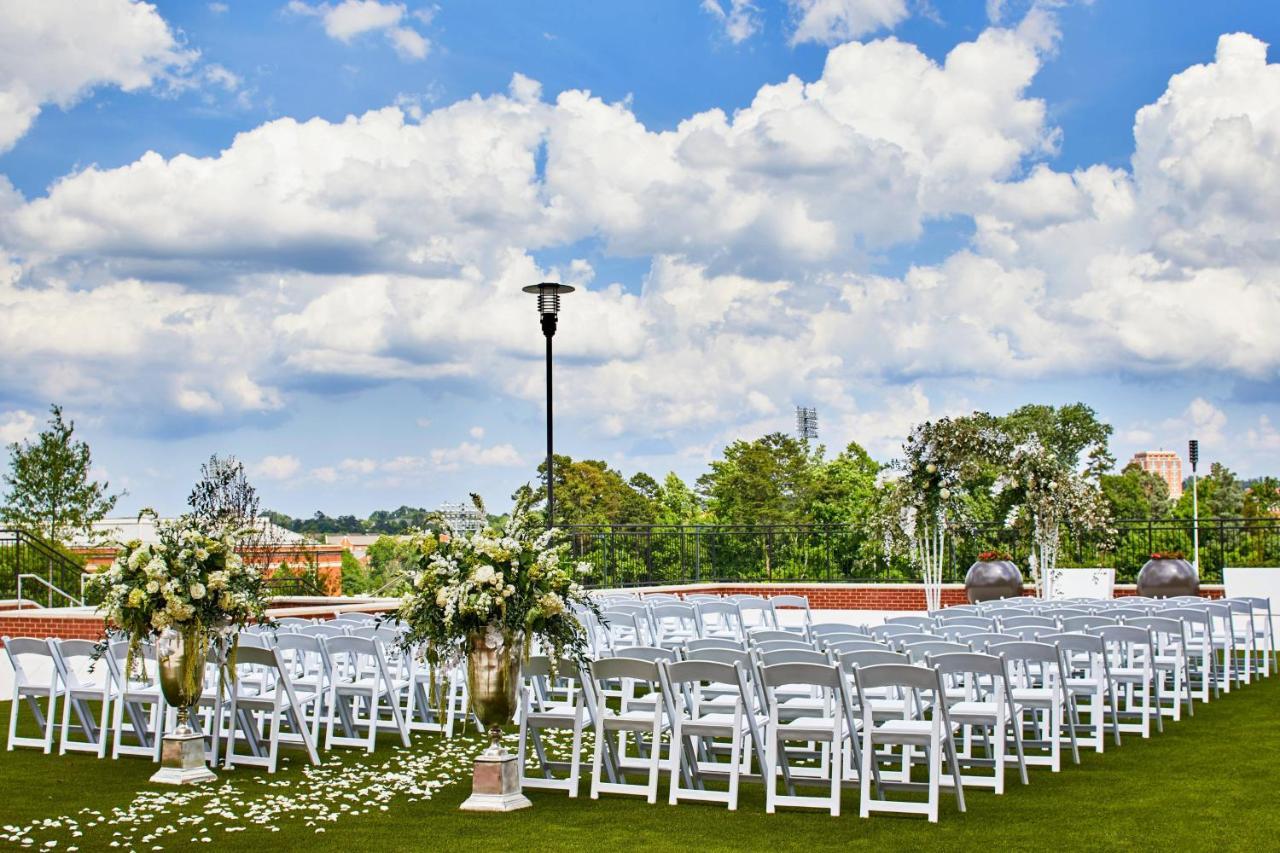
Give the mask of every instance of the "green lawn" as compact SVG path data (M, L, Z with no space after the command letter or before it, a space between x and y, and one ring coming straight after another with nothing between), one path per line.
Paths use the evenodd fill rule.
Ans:
M528 792L535 808L511 815L475 815L456 810L469 791L468 758L480 743L472 736L444 743L435 735L418 734L410 751L385 744L370 758L353 751L329 753L322 768L310 768L296 758L273 777L256 770L219 771L219 783L202 788L174 790L147 784L154 767L143 759L98 760L90 755L46 756L31 749L0 754L0 846L43 850L51 840L58 850L189 849L204 844L226 850L413 850L445 848L452 851L689 849L702 850L828 850L860 845L882 849L1027 849L1258 850L1280 847L1280 814L1274 809L1280 751L1280 678L1273 678L1198 708L1195 718L1166 724L1166 733L1145 742L1135 735L1100 757L1084 750L1080 767L1069 765L1059 774L1033 767L1028 788L1016 783L1013 773L1005 796L970 789L967 814L956 813L953 800L944 794L941 823L931 826L919 818L857 817L857 791L846 791L842 818L810 810L765 815L762 788L746 784L738 813L707 804L648 805L639 799L612 797L594 802L584 795L575 801L558 792ZM0 718L7 723L9 703L0 703Z

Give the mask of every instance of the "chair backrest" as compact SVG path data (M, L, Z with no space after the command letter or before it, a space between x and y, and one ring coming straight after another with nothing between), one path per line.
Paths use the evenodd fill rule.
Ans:
M738 686L742 685L742 671L740 666L733 664L702 660L693 660L660 664L670 685L686 684L701 684L705 683Z
M769 629L759 629L755 630L750 630L748 634L748 640L753 646L763 642L797 640L797 635L793 633L785 631Z
M52 659L54 655L48 640L25 637L12 638L5 636L0 639L9 659L14 673L15 683L20 684L32 684L31 679L26 673L22 664L22 658L27 656L40 657ZM56 683L57 669L50 664L50 683Z
M802 663L780 663L760 668L763 686L771 689L783 686L799 685L841 689L844 684L839 668L832 664Z
M988 653L993 655L1002 656L1009 660L1017 660L1030 662L1058 664L1060 660L1058 647L1052 644L1041 642L1014 640L1009 642L988 644Z
M1148 629L1130 625L1111 625L1092 628L1087 631L1099 637L1105 643L1136 644L1140 645L1153 646L1153 641L1151 633Z
M601 658L591 662L590 667L592 678L598 683L623 678L632 679L657 684L659 676L656 661L627 657L616 657L612 658Z
M912 633L896 634L889 638L894 645L900 647L910 644L921 642L930 642L944 640L942 636L932 633L914 632Z
M928 615L943 621L948 621L952 619L968 616L981 615L981 608L977 605L954 605L935 611L931 611Z
M797 609L801 611L804 625L808 625L812 619L809 600L806 596L798 595L776 595L770 597L769 601L775 613L775 622L778 618L778 608Z
M340 624L335 624L331 622L326 624L322 624L300 627L295 633L308 636L319 637L326 637L345 636L348 630Z
M909 625L918 628L930 628L934 626L936 621L933 617L925 616L905 615L892 617L885 619L884 624L889 625Z
M1068 617L1061 619L1062 632L1071 632L1087 631L1098 627L1113 626L1119 624L1115 618L1097 615Z
M868 637L862 637L831 642L824 645L825 650L829 651L839 656L848 652L872 650L892 651L891 647L886 643L874 640Z
M1143 616L1124 619L1123 624L1148 630L1155 634L1160 635L1168 641L1175 640L1182 644L1186 639L1186 628L1185 623L1178 619L1165 616Z
M1171 608L1160 611L1162 617L1177 619L1187 624L1207 629L1211 621L1208 612L1198 607L1181 607L1179 608Z
M725 638L700 638L686 641L684 648L688 651L693 651L711 649L729 649L743 651L745 646L743 642L733 640Z
M793 639L787 640L776 640L753 644L749 647L752 649L762 653L782 650L814 650L813 645L797 638L793 634Z
M345 621L365 623L377 621L378 616L369 613L357 612L346 612L337 615L333 621Z
M682 601L678 595L667 593L646 593L642 595L642 601L647 602L659 603L674 602L678 603Z
M741 616L743 625L749 627L758 625L776 628L777 624L776 613L768 600L759 596L745 596L736 599L735 603Z
M767 652L756 652L762 666L767 666L782 663L812 663L830 666L831 660L825 653L807 649L781 649Z
M611 656L619 658L628 658L649 661L656 661L660 660L673 661L677 659L675 650L666 648L642 646L633 646L629 647L621 647L614 650Z
M291 626L304 627L314 624L313 620L297 617L284 617L276 620L276 625L283 627Z
M937 670L913 664L895 663L883 663L856 667L854 677L860 692L864 690L884 688L900 688L913 690L936 691L939 697L942 692Z
M963 637L962 640L976 650L987 649L990 645L1015 641L1021 638L1008 634L992 632L974 634Z
M935 630L940 636L953 641L963 639L975 635L988 633L988 629L967 625L953 625L947 624Z
M865 635L865 629L859 626L855 626L844 623L838 623L831 622L827 623L816 623L809 626L809 634L814 637L824 636L830 634L837 634L860 633Z
M690 603L719 602L724 601L720 596L708 594L690 594L685 596L683 600Z
M240 632L237 639L237 649L243 649L250 648L265 649L271 647L271 638L263 634L257 634L244 632ZM281 636L289 636L289 634L281 634Z
M942 623L946 625L966 625L993 630L997 627L994 619L989 617L976 615L960 615L962 616L950 617L941 619Z
M1052 629L1058 629L1058 624L1056 620L1049 617L1037 615L1020 615L1000 618L999 623L1002 630L1027 627L1042 627Z
M998 656L989 654L965 651L929 654L926 662L928 666L935 668L943 675L971 673L1006 678L1006 662Z
M67 639L50 639L48 642L58 674L69 688L89 686L80 680L78 669L82 666L88 670L93 669L96 662L97 649L96 644L87 640Z
M697 660L712 661L729 664L741 664L745 666L751 666L751 653L741 649L717 648L688 649L685 654L686 660Z
M1080 632L1062 632L1041 635L1038 641L1045 644L1055 645L1065 651L1100 654L1106 651L1102 639L1096 635Z
M931 641L927 641L904 645L903 650L914 662L923 662L928 656L951 653L972 653L969 645L962 643L957 643L936 639Z
M844 671L851 671L854 667L876 665L884 663L895 663L910 664L910 656L904 653L888 650L875 649L847 652L839 655L839 667Z
M876 638L888 638L906 634L916 634L920 632L915 626L898 624L884 624L872 627L869 631L870 636Z

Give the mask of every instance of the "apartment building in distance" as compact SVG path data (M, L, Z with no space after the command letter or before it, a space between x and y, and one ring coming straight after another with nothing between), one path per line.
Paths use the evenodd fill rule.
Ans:
M1179 499L1183 492L1182 460L1176 452L1161 450L1137 452L1129 463L1138 465L1144 471L1157 475L1168 484L1170 497L1175 501Z

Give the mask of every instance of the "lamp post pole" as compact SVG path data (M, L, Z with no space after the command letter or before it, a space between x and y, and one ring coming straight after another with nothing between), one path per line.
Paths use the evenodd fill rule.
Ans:
M548 529L554 526L554 487L553 418L553 348L552 341L557 328L560 296L572 292L574 287L556 283L544 282L524 287L522 291L538 295L538 308L546 346L545 364L546 376L546 484L547 500L546 525Z
M1194 439L1189 441L1189 459L1192 470L1193 494L1193 547L1194 565L1198 577L1200 573L1198 530L1198 512L1197 467L1199 455L1199 449L1198 440Z

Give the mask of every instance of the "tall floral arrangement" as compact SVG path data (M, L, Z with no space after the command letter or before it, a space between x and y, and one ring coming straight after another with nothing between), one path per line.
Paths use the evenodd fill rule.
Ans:
M993 486L994 493L1012 495L1013 501L1005 521L1006 525L1029 535L1032 543L1029 568L1038 595L1052 597L1052 581L1059 551L1061 531L1064 525L1074 532L1087 532L1099 535L1103 546L1107 546L1114 535L1109 507L1098 484L1096 473L1075 470L1037 439L1031 438L1012 448L1007 462Z
M130 643L128 666L130 670L141 642L171 628L189 637L195 648L186 657L191 666L188 678L202 677L205 657L212 641L224 639L233 644L235 631L246 625L267 622L265 611L267 596L265 581L258 570L245 564L236 550L239 533L234 527L214 524L187 514L169 522L156 522L157 542L135 540L119 543L119 554L109 568L88 579L87 586L102 601L98 609L108 623L108 637L124 635Z
M1005 454L1007 439L992 416L981 411L968 416L925 422L914 427L903 447L903 456L892 464L891 471L897 475L887 482L878 520L887 551L905 550L921 572L928 609L940 608L942 576L947 536L968 531L974 524L973 488L987 470L998 464Z
M544 529L530 514L527 500L520 500L504 524L462 535L445 526L441 533L423 533L415 537L414 557L402 560L410 581L397 615L410 628L403 641L406 649L424 645L430 661L450 665L464 658L469 638L478 633L506 632L541 641L555 659L561 656L582 657L586 650L584 631L571 610L576 606L597 609L578 579L592 572L590 564L567 559L568 545L555 529ZM483 502L473 495L477 508L484 512Z

